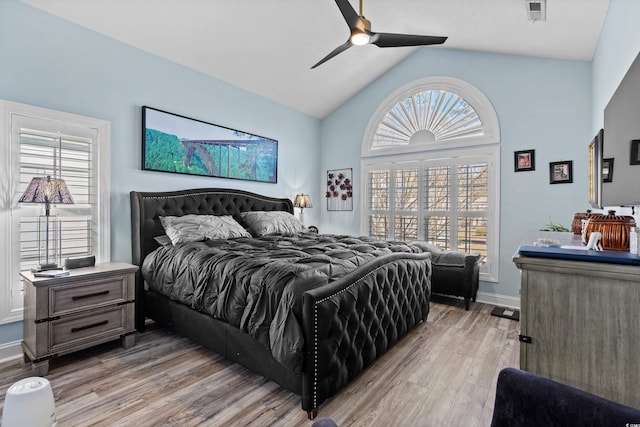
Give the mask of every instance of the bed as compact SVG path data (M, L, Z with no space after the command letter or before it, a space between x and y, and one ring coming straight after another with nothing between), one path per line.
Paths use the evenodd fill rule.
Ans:
M243 237L226 241L211 240L172 245L161 244L166 232L160 217L205 216L230 216L244 226L247 212L293 212L293 203L288 199L274 198L240 190L226 189L193 189L173 192L131 192L132 262L140 267L136 277L136 329L144 331L146 318L171 327L178 332L300 395L302 408L313 420L321 403L333 395L427 317L429 310L431 265L429 252L401 242L381 242L361 237L320 235L303 232L288 236ZM217 303L223 299L220 282L238 281L246 276L249 289L277 288L275 296L246 298L264 299L274 307L270 314L254 307L235 324L231 310ZM173 292L179 279L192 278L197 284L190 292ZM177 266L194 264L194 258L203 259L208 267L197 267L190 273ZM296 344L288 347L268 340L274 336L286 337L283 342ZM267 272L243 271L259 265L269 265ZM214 289L213 294L201 296L203 288ZM270 276L287 277L285 285ZM160 266L173 265L165 272L159 273ZM287 311L280 306L280 300L288 302ZM290 329L295 329L294 339L287 338ZM273 264L288 270L280 274ZM266 259L265 253L273 254L273 259ZM202 274L210 268L210 277Z

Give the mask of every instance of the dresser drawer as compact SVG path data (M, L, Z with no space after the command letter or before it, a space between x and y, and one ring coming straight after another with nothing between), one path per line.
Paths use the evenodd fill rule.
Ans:
M49 290L49 317L54 317L75 312L82 310L124 302L129 300L128 296L129 294L127 276L114 277L90 281L85 282L81 284L73 284L51 287Z
M56 352L64 350L70 347L77 347L86 342L96 342L102 338L117 337L132 330L133 320L132 304L124 304L83 315L66 317L48 322L49 336L49 352Z

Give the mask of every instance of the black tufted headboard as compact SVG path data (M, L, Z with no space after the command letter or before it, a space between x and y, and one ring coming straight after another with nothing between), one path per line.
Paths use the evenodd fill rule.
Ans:
M239 212L254 211L271 211L278 210L293 213L293 203L287 198L275 198L241 190L210 188L165 192L141 192L131 191L130 196L131 204L132 262L141 267L144 258L158 246L153 237L165 234L158 216L180 216L188 214L226 215L231 215L239 219Z

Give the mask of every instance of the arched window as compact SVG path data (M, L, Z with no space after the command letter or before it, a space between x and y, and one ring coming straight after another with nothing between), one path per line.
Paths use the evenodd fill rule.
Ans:
M481 253L483 257L481 276L483 280L497 280L499 225L499 127L495 111L486 96L470 84L456 79L440 77L420 80L401 88L384 101L371 118L363 139L362 158L363 181L366 185L362 209L363 233L376 237L409 241L417 239L429 241L445 249Z

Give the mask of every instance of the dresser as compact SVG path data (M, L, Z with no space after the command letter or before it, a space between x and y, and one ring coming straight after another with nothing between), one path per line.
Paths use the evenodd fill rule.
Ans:
M24 290L23 350L26 362L32 362L34 375L42 376L48 373L51 358L117 339L121 340L123 347L128 348L135 345L134 309L135 305L135 274L139 267L125 263L113 262L97 264L95 266L70 270L68 275L57 277L35 277L33 273L28 271L21 272Z
M628 254L601 254L586 252L579 260L569 259L559 250L559 259L547 254L538 257L533 253L525 255L518 251L512 260L521 271L521 306L520 365L521 369L570 385L635 408L640 408L640 266L628 263ZM596 261L600 256L615 259L618 255L622 263Z

